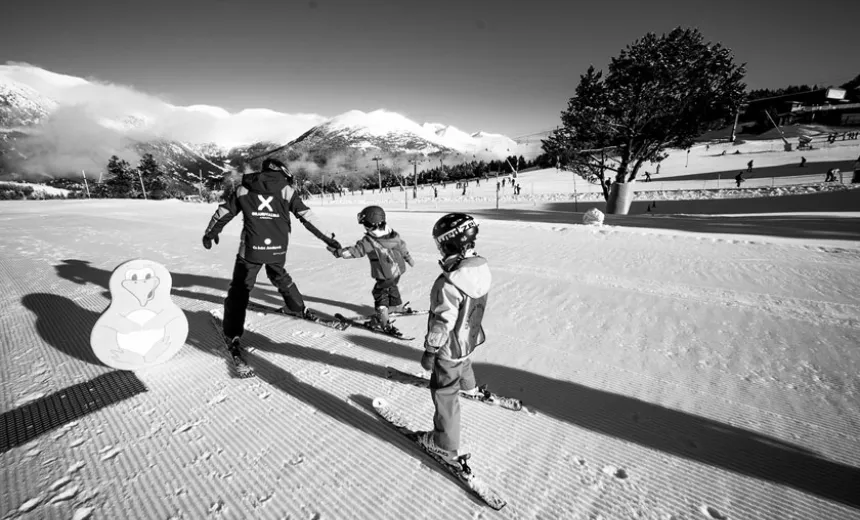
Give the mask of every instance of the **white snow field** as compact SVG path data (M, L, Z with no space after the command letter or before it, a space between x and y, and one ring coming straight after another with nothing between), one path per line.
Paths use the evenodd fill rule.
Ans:
M400 281L404 298L426 309L430 287L439 270L430 231L435 220L448 210L471 210L479 222L478 251L488 258L494 278L484 325L489 340L474 355L476 376L498 394L522 399L526 409L516 412L463 400L463 437L474 471L508 500L499 513L489 509L372 411L372 398L385 397L418 428L431 429L433 408L428 390L384 379L386 365L418 374L425 317L399 318L396 326L419 339L405 343L353 328L341 331L283 317L250 313L244 341L258 378L233 379L208 311L222 306L238 244L240 219L228 225L219 244L205 251L199 239L216 205L121 200L0 202L0 322L2 518L42 518L545 519L860 519L860 190L754 199L755 212L736 199L712 212L755 215L607 216L604 227L585 227L568 203L531 201L497 210L487 200L386 205L390 224L404 236L417 262ZM109 303L108 281L113 268L134 257L162 262L173 274L173 300L185 311L190 327L187 344L163 365L130 373L101 366L89 346L90 330ZM335 259L295 220L287 266L310 306L325 314L372 312L368 261ZM309 203L344 244L361 237L355 216L364 204L355 197L352 204ZM279 296L262 274L252 298L278 305ZM813 208L787 214L785 198Z

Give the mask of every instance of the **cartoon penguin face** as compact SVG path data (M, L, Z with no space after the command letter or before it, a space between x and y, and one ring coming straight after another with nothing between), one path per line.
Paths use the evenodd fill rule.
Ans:
M154 298L156 289L159 285L160 281L153 269L147 267L138 269L128 269L125 273L124 278L120 284L135 297L142 307Z
M111 301L94 326L89 340L97 358L106 365L122 370L133 370L165 362L181 349L185 342L188 332L188 322L182 310L171 298L172 276L164 265L145 259L135 259L121 264L114 270L109 283Z

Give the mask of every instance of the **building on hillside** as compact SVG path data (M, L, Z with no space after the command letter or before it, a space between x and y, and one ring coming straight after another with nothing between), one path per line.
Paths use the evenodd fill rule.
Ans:
M860 126L860 87L850 90L835 88L826 88L753 100L743 104L738 121L742 124L751 123L760 130L773 127L767 116L780 126L796 124L818 124L830 126Z

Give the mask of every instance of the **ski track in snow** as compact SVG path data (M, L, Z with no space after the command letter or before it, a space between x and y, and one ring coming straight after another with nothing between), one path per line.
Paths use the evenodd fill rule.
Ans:
M92 325L109 303L105 286L113 268L129 258L144 257L163 262L173 273L173 298L185 311L191 327L186 347L166 364L134 373L148 390L94 411L67 418L0 454L7 489L0 498L0 518L120 518L133 511L136 518L491 518L859 518L860 504L845 497L860 473L857 334L860 305L860 244L822 247L805 240L790 244L600 227L480 220L479 251L489 259L495 280L485 323L489 340L474 358L477 377L499 394L522 398L526 408L518 413L463 400L463 439L474 469L510 502L496 514L475 501L428 458L375 417L369 401L383 395L413 424L431 428L433 408L428 391L384 379L385 365L416 373L421 352L420 339L407 344L355 329L337 331L279 316L250 313L245 341L257 378L234 380L207 312L222 305L235 253L239 223L231 223L212 252L201 249L198 236L215 206L172 204L143 223L136 203L98 203L5 203L1 206L42 216L0 229L4 249L0 259L0 345L4 413L53 405L56 393L111 371L93 360L87 345ZM287 266L311 306L326 314L366 312L372 307L367 262L335 260L300 228L293 236ZM391 225L405 237L418 263L400 283L405 299L423 309L437 269L435 248L427 235L437 214L392 212ZM344 244L359 238L352 207L315 207ZM398 318L398 327L420 338L426 317ZM278 296L262 275L253 297L274 305Z

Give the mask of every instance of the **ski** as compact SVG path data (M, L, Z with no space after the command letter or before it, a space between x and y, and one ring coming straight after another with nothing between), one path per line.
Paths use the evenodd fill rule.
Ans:
M227 348L228 341L224 335L223 330L222 317L219 310L212 309L210 314L214 326L222 340L223 347L223 351L235 372L238 378L250 378L256 375L253 369L245 360L241 354L237 355L232 355Z
M337 319L329 320L319 318L315 319L311 319L286 311L284 307L279 308L253 302L249 302L247 308L252 311L268 314L276 314L299 320L306 321L339 330L344 330L350 326L349 324Z
M435 460L445 469L457 478L470 492L495 510L500 510L506 505L506 501L502 498L484 482L476 476L467 462L471 454L460 455L458 458L459 468L447 463L439 456L425 449L418 441L419 432L410 429L407 423L398 412L391 407L389 403L382 398L375 398L373 402L373 407L378 414L401 433L417 444L422 451L430 456Z
M519 399L501 396L488 391L485 385L481 385L477 394L470 394L460 391L459 395L465 398L478 401L493 406L499 406L511 410L518 411L522 409L522 403ZM424 388L429 388L430 383L429 379L404 372L391 367L386 367L386 378Z
M395 333L387 332L379 328L374 327L368 323L370 321L360 321L352 318L348 318L338 313L339 314L335 314L335 318L349 325L393 338L406 341L410 341L416 339L413 337L406 336L399 332Z
M403 312L395 312L389 311L389 317L407 317L412 316L425 315L429 314L429 310L419 310L409 309ZM368 320L374 317L375 314L371 315L361 315L348 318L357 321L362 320Z

